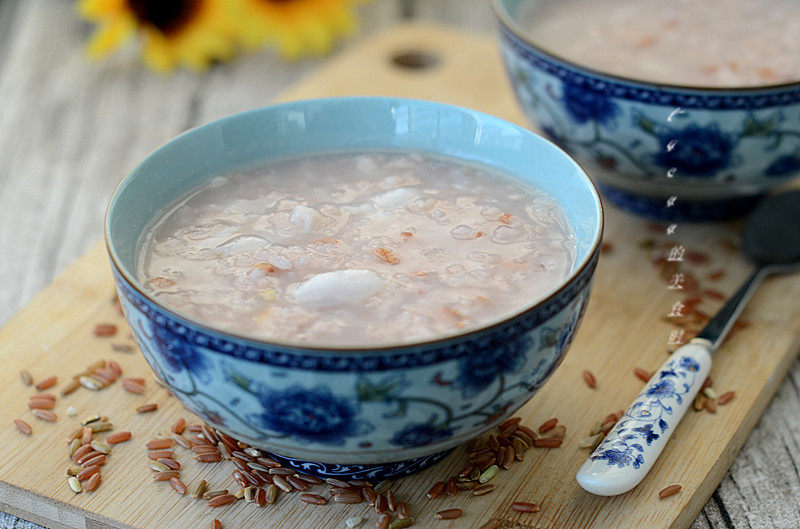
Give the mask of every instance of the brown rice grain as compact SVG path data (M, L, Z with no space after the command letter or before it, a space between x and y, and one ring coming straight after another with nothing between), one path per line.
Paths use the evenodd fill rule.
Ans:
M179 418L176 422L172 427L172 433L180 435L185 430L186 422L184 418Z
M292 492L293 488L282 476L277 475L273 477L273 484L285 492Z
M171 459L175 459L174 452L169 450L154 450L156 451L151 451L147 454L149 459L156 460L164 458Z
M93 436L93 430L89 427L83 427L81 431L81 435L80 440L82 445L87 445L91 443Z
M266 491L262 488L256 488L254 496L254 503L259 507L263 507L266 503Z
M356 504L361 503L362 497L360 493L354 492L345 492L343 493L337 493L333 495L334 501L338 503L349 504Z
M278 493L278 487L274 484L270 484L265 488L266 494L266 502L269 504L273 504L277 501Z
M32 412L36 417L42 420L49 422L56 422L58 418L56 414L49 410L37 409L33 409Z
M116 361L112 360L108 362L108 368L114 373L116 377L118 377L122 376L123 372L121 367Z
M91 440L90 446L95 450L103 454L107 454L111 452L111 446L107 443L103 441L98 439Z
M446 484L445 493L449 496L455 496L460 490L457 488L455 476L448 479Z
M368 503L373 507L377 499L377 493L370 487L365 487L361 489L361 493L367 503Z
M709 398L705 398L703 402L703 407L710 413L716 413L717 410L717 406L715 401Z
M28 402L29 409L36 409L51 410L55 407L55 403L51 400L47 399L41 399L31 398Z
M496 519L491 519L482 525L479 529L498 529L500 526L500 521Z
M643 368L639 367L635 367L633 371L634 375L638 378L644 382L649 382L653 374L647 370Z
M678 493L681 489L681 485L673 484L659 491L659 496L662 500L668 497Z
M110 430L114 427L112 424L106 421L97 421L99 422L92 423L88 426L93 433L96 433Z
M58 380L57 376L53 375L42 380L35 385L35 387L38 391L42 391L56 385Z
M221 490L208 491L204 492L202 498L203 496L203 499L209 500L215 497L223 495L228 493L228 489L219 489Z
M558 421L557 418L551 418L546 421L539 426L538 431L540 433L545 433L550 430L556 426Z
M398 519L391 522L388 529L404 529L414 525L414 519L410 517L407 517L402 519Z
M90 445L86 444L81 446L73 453L71 457L72 457L73 461L77 461L87 454L93 451Z
M409 517L407 504L408 503L400 501L402 502L398 502L396 506L396 511L399 519L404 519Z
M172 477L169 481L173 489L179 494L187 494L188 490L185 484L177 477Z
M582 374L583 379L587 386L592 389L596 388L596 384L597 385L595 376L589 371L588 370L584 370Z
M207 493L207 481L203 479L198 482L198 483L194 489L193 496L198 499L202 499L206 491Z
M21 419L15 419L13 422L18 430L22 433L26 435L31 435L33 431L29 423Z
M735 392L733 391L727 391L719 396L716 402L720 405L724 405L726 404L735 397Z
M194 445L182 435L177 433L172 433L171 438L174 442L180 446L185 449L190 449Z
M303 492L307 491L309 487L308 483L294 475L290 475L285 478L288 483L297 490Z
M72 440L68 446L68 457L72 457L77 450L82 446L80 440L76 439L72 439Z
M383 513L378 516L376 523L376 529L388 529L390 524L391 519L389 514Z
M148 403L150 404L145 404L137 407L136 409L137 413L147 413L155 411L158 409L158 404L154 403Z
M439 481L434 484L426 494L429 499L434 499L440 496L444 493L445 489L445 482Z
M335 478L328 478L324 481L330 485L332 486L345 488L349 486L349 483L339 480Z
M376 512L380 513L384 513L388 512L388 502L386 496L382 494L377 494L374 506Z
M95 490L99 487L102 477L99 472L92 475L87 481L84 487L84 491L91 492Z
M475 487L472 491L473 495L478 496L490 493L495 489L495 485L488 483Z
M236 496L231 494L224 494L217 496L213 497L208 501L208 505L213 508L219 507L233 503L237 501Z
M167 470L165 471L155 472L152 476L154 481L169 481L171 478L179 476L179 472L174 470Z
M194 457L195 460L202 463L212 463L221 462L222 458L221 454L217 453L206 453L202 454L196 454Z
M116 444L127 441L131 438L132 434L128 431L119 431L121 432L116 432L107 436L105 441L109 444Z
M157 472L168 471L171 469L159 461L149 461L148 464L149 468Z
M127 380L123 379L122 386L125 390L131 393L135 394L140 395L144 393L144 386Z
M383 480L375 485L374 489L377 494L382 494L387 491L393 486L394 482L390 480Z
M80 464L82 467L87 468L94 465L101 466L105 464L106 460L106 456L103 454L99 454L86 461Z
M160 463L172 470L178 470L181 468L181 464L177 461L173 459L165 458L161 458L156 461Z
M299 496L300 500L306 503L314 505L323 505L327 503L327 499L322 496L315 494L308 493L304 493Z
M83 481L89 478L93 475L99 472L100 467L96 465L87 467L75 476L79 481Z
M463 514L463 511L460 509L455 508L449 509L439 511L435 513L435 519L447 520L460 518Z
M510 508L519 512L530 513L538 512L540 507L536 504L528 502L513 502Z
M73 379L66 384L61 390L61 396L66 396L72 393L78 389L81 385L77 379Z
M83 466L84 463L89 460L96 457L101 454L101 453L95 450L91 450L84 455L76 460L78 464Z
M24 369L20 371L20 376L22 381L26 386L30 386L33 385L33 378L31 374L26 370L24 370Z
M223 529L222 523L218 519L214 519L212 523L212 529Z
M563 439L566 434L566 427L562 425L558 425L550 431L548 437L553 438ZM612 426L617 421L613 421L610 426Z

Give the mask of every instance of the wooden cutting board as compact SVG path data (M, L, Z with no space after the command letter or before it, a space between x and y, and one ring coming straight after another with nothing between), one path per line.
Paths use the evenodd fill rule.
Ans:
M669 334L674 327L662 320L682 292L669 289L651 260L653 251L642 246L681 244L707 253L711 261L688 268L700 279L721 268L726 276L715 283L702 278L702 285L729 294L749 268L724 242L736 239L734 225L680 226L671 237L644 221L607 206L606 240L613 248L602 256L586 318L563 365L521 413L525 424L534 426L555 415L567 428L566 444L560 449L531 449L523 462L496 477L497 490L479 498L466 493L427 502L423 496L432 484L463 466L463 447L438 466L396 485L396 494L409 503L418 527L479 527L493 516L509 527L540 528L605 527L622 528L687 527L705 504L781 381L798 349L800 333L800 282L794 277L770 279L758 292L744 316L751 324L728 341L716 357L712 373L717 391L736 390L736 398L714 414L689 412L648 477L633 491L617 498L600 498L581 491L573 477L588 452L577 447L593 423L612 411L626 407L643 385L631 372L636 365L654 370L665 359ZM143 444L182 417L195 420L158 386L140 354L115 352L110 344L132 343L111 301L113 286L102 242L95 245L0 332L0 399L4 404L0 413L0 509L53 528L208 527L215 516L228 527L341 528L346 518L357 515L366 517L365 527L374 527L375 513L364 506L309 506L289 496L261 510L243 502L213 511L200 501L173 493L166 483L152 483ZM330 62L281 99L340 95L389 95L431 99L468 106L523 124L491 36L459 34L438 27L399 27L366 41ZM58 423L47 423L33 418L25 403L34 390L23 385L18 374L25 367L39 380L54 373L60 376L58 390L75 374L97 359L116 359L128 375L148 378L147 390L143 397L124 392L118 382L98 394L82 389L57 401ZM76 427L80 418L95 413L106 414L119 430L133 431L133 440L117 446L103 470L103 484L94 493L73 494L67 486L65 437ZM207 479L213 488L237 489L227 464L200 465L179 449L183 480L191 487L200 479ZM390 61L393 55L422 52L439 60L434 66L421 69L400 68ZM116 338L97 338L92 331L97 322L112 322L122 327ZM517 499L541 504L539 514L516 514L508 508ZM463 508L465 517L451 522L434 520L434 511L453 507ZM682 493L660 502L657 491L674 482L683 485ZM10 425L16 417L32 423L34 435L25 437ZM597 377L597 389L586 387L580 375L587 368ZM151 401L160 405L155 413L137 414L133 409ZM710 313L719 303L706 301L699 307ZM69 405L78 411L75 417L66 416Z

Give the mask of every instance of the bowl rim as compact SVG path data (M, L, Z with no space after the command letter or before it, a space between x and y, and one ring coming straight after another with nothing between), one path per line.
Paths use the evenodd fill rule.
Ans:
M598 252L602 241L605 217L603 205L596 185L580 165L560 147L546 138L526 128L490 114L455 105L420 99L372 96L344 96L306 99L276 103L240 112L193 127L167 140L149 153L130 170L116 186L107 203L104 220L104 242L113 268L132 290L149 303L177 320L181 320L207 332L258 346L271 346L287 351L346 353L358 353L395 352L434 347L455 341L465 340L494 328L508 324L534 312L552 300L584 274ZM271 340L247 333L223 329L205 322L200 319L159 302L141 288L137 279L131 276L121 264L111 240L111 211L119 199L119 195L142 165L172 143L184 137L199 134L201 130L210 125L218 125L271 109L305 105L311 103L329 103L360 100L434 105L477 116L484 120L494 121L536 137L557 151L576 171L578 177L584 181L595 205L597 217L597 227L592 242L585 256L569 275L562 280L559 287L537 302L507 316L464 332L458 332L420 341L359 346L351 345L310 345L297 342Z
M572 68L595 75L627 83L639 84L662 89L671 89L685 91L724 93L760 92L772 90L787 89L800 89L800 79L781 83L745 86L729 86L731 87L694 85L650 81L645 79L625 76L604 71L597 68L570 60L536 43L517 23L506 7L506 0L492 0L492 9L498 21L510 31L519 39L532 48L543 54Z

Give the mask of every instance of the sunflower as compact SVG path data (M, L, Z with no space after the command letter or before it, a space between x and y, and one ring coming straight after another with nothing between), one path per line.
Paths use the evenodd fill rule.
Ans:
M327 52L338 38L348 36L356 30L357 24L352 5L363 0L240 0L241 16L238 31L240 39L245 46L254 48L266 43L277 46L281 54L288 58L297 58L304 55L321 55Z
M137 34L141 37L143 61L154 70L162 72L168 71L179 65L198 71L204 70L212 61L229 59L235 48L235 24L231 1L226 0L79 0L78 9L81 16L98 24L98 28L88 44L88 54L93 58L102 58Z

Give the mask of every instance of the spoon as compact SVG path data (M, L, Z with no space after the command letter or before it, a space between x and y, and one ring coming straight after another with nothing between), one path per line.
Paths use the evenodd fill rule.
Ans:
M747 219L742 236L742 243L745 254L756 266L748 279L694 339L677 349L650 380L621 418L580 468L576 475L579 485L590 493L605 496L622 494L635 487L645 476L656 460L687 409L691 406L711 368L711 353L717 350L762 280L769 275L796 270L800 264L800 191L789 191L765 199Z

